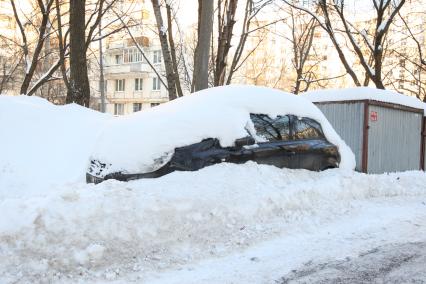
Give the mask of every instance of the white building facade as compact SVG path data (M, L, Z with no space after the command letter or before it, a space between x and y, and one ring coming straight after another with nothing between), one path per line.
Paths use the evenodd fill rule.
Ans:
M102 57L103 61L105 105L105 112L116 115L124 115L129 114L153 107L168 101L168 93L165 84L165 70L158 35L154 32L156 29L156 23L151 17L150 3L145 3L145 1L139 1L124 0L120 2L122 11L132 11L127 15L133 22L137 24L129 28L131 36L126 30L108 37L103 43ZM100 76L100 66L99 61L95 60L91 69L91 103L91 107L101 111Z
M128 114L159 105L168 101L168 94L158 75L164 76L164 68L160 46L154 45L150 45L148 38L142 38L145 46L140 46L143 50L143 55L135 44L131 39L112 42L107 45L104 55L104 70L105 86L106 112L116 115L121 115ZM97 96L100 103L100 93L97 91Z

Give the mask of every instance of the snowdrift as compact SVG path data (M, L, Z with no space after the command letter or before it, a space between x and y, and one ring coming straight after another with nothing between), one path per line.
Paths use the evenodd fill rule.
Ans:
M244 249L278 234L295 234L309 228L321 227L323 223L340 217L357 208L357 202L411 197L424 198L426 194L426 174L418 172L384 175L368 175L357 173L342 174L338 169L319 173L302 170L279 169L271 166L261 166L251 162L244 165L220 164L194 172L176 172L160 178L139 180L126 183L110 180L97 185L63 185L42 196L3 199L0 203L0 282L33 282L39 279L62 283L67 279L75 283L75 277L102 282L131 273L137 273L146 276L153 272L206 258L225 255L233 251ZM140 283L145 279L135 279Z
M142 173L154 171L166 163L176 147L180 147L199 142L207 138L218 138L222 146L232 146L236 139L247 136L247 128L254 131L249 115L251 113L260 113L272 116L290 114L302 117L310 117L320 122L327 139L338 147L341 155L341 169L355 169L355 159L353 153L335 131L319 109L310 102L302 97L276 90L262 87L233 85L213 88L194 93L149 110L112 120L101 134L96 145L96 148L91 158L107 164L107 168L102 172L102 176L112 172L137 173Z
M223 146L231 146L236 139L247 135L246 127L253 129L249 116L250 111L272 115L289 114L314 118L321 123L327 139L338 147L341 155L341 168L354 169L355 160L352 152L336 133L323 115L313 104L302 97L267 88L248 86L228 86L205 90L159 106L149 110L122 117L113 117L75 105L56 106L39 97L15 96L0 96L0 128L2 132L2 140L0 144L0 195L6 191L10 193L24 187L19 185L30 183L42 187L49 184L84 181L84 177L91 159L96 159L112 165L104 174L123 170L135 173L153 171L160 161L164 164L173 152L174 148L198 142L206 138L217 137Z
M4 194L10 195L19 190L35 190L35 184L42 188L50 184L84 181L85 173L89 163L88 159L93 150L97 135L101 131L103 126L111 117L74 104L62 106L56 106L39 97L17 96L0 96L0 127L1 131L0 146L0 197Z

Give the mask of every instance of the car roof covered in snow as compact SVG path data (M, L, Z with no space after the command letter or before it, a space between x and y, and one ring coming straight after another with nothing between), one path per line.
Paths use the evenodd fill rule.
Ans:
M424 104L418 98L402 94L395 91L378 89L366 87L359 87L355 88L337 89L319 90L311 91L301 94L304 97L314 103L319 102L331 102L346 101L369 100L394 104L396 104L413 108L420 109L424 110Z
M337 146L341 155L341 168L351 169L355 168L355 159L350 149L334 130L320 110L309 101L303 97L268 88L251 86L231 85L206 89L144 111L124 116L108 121L100 135L93 154L91 158L107 165L102 175L114 172L139 173L149 172L157 169L159 164L167 162L175 148L197 143L207 138L217 138L223 147L234 145L236 139L247 136L247 128L254 131L250 118L250 113L260 113L272 116L291 114L300 117L307 117L312 118L320 122L327 140Z

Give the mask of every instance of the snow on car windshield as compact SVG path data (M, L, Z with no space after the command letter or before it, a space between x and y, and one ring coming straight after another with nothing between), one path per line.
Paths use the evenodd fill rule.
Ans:
M102 175L115 172L134 173L141 173L154 171L168 160L176 147L180 147L199 142L207 138L218 138L222 147L233 146L236 139L247 136L247 128L252 130L253 126L250 120L250 113L260 113L272 116L291 114L300 117L308 117L316 120L321 124L327 140L337 146L341 155L341 161L340 168L351 169L355 168L355 161L353 153L345 143L338 135L318 108L305 98L273 89L262 87L232 85L221 87L212 88L195 93L145 111L111 120L107 124L98 139L92 159L107 165Z

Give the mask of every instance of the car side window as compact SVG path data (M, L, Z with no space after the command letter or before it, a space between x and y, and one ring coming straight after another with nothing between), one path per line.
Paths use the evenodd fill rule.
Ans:
M254 125L255 130L257 135L266 141L275 141L290 140L290 120L288 116L278 116L272 120L268 115L260 114L250 114L251 119Z
M324 138L324 135L320 124L314 120L307 118L299 118L295 117L293 122L294 138L295 139L297 140L302 139L311 139Z

